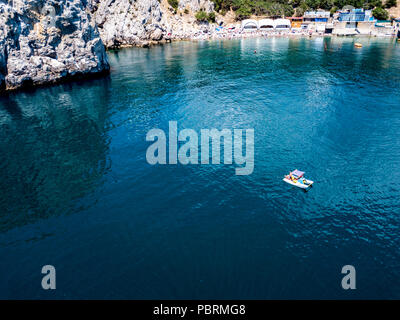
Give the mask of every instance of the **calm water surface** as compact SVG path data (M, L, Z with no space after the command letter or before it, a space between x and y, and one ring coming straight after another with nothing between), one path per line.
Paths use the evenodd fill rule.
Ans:
M108 53L112 69L111 77L11 94L0 99L0 298L400 298L400 44L388 39L357 39L365 45L362 49L354 49L354 39L286 39L282 38L203 42L182 42L146 49L129 49ZM152 166L146 163L146 134L152 127L167 130L170 120L177 120L179 129L188 128L255 128L255 169L251 176L235 176L234 165L176 165ZM293 168L303 169L316 184L307 194L282 182L283 175ZM48 292L41 289L41 267L47 264L55 265L57 272L57 290ZM341 267L348 263L357 268L357 291L341 290Z

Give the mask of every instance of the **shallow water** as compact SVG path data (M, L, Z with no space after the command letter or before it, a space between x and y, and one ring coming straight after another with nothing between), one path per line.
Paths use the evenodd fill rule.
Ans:
M134 48L108 53L112 70L110 77L16 93L0 99L0 298L259 298L400 298L400 183L400 44L388 39L353 39L335 38L295 39L276 38L199 42L181 42L145 49ZM235 165L149 165L146 161L146 133L153 128L167 129L170 120L177 120L179 129L236 128L255 128L255 171L249 176L235 176ZM307 193L282 182L283 175L295 168L304 170L316 185ZM57 290L47 292L41 288L41 267L47 264L55 265L57 272ZM353 264L357 271L357 290L341 289L342 265ZM363 49L353 48L356 41L364 43Z

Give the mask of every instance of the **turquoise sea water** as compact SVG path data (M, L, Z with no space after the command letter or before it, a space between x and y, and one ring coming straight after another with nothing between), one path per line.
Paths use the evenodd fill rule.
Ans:
M0 298L159 298L163 299L220 298L344 298L400 298L400 44L388 39L357 39L364 44L362 49L354 48L354 39L327 38L305 39L275 38L201 42L181 42L145 49L132 48L110 53L111 75L105 78L15 93L0 99ZM237 128L255 128L255 171L249 176L235 176L234 165L175 165L153 166L146 163L146 133L153 128L167 129L171 120L178 121L178 129ZM306 193L283 182L283 175L295 168L304 170L316 185ZM41 288L41 268L49 263L57 269L57 290L47 292ZM357 290L341 289L342 265L354 265L357 271Z

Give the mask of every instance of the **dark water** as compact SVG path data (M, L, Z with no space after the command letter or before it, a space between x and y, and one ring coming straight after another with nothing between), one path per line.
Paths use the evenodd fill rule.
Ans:
M110 78L74 83L12 94L0 99L0 298L391 298L400 298L400 45L391 40L359 39L365 47L354 49L354 39L321 39L255 39L220 42L178 43L146 49L128 49L109 54L112 71ZM153 128L167 129L169 120L177 120L179 129L228 128L255 128L255 167L252 176L236 176L233 165L175 165L153 166L146 163L146 133ZM282 182L283 175L293 168L303 169L316 184L307 194ZM57 269L57 290L47 292L41 288L41 267L48 263ZM341 267L349 263L357 269L357 290L341 289Z

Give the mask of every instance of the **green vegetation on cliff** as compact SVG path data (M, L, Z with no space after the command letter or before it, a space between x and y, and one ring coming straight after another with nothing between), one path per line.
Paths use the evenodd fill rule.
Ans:
M196 12L195 16L198 21L207 21L211 23L215 22L215 17L216 19L215 12L211 12L208 14L203 10L199 10L201 11Z
M389 15L387 11L381 7L378 7L373 10L373 16L378 20L387 20L389 17Z
M390 7L396 6L396 0L388 0L384 3L380 0L211 0L214 2L216 11L224 14L231 8L235 11L236 15L239 20L248 18L252 15L281 16L289 16L293 15L300 16L306 11L320 9L327 10L333 12L344 7L344 6L349 5L356 8L373 9L375 8L374 12L375 17L379 19L388 15L387 11L382 7L390 8Z
M168 0L168 2L171 6L172 7L176 10L178 9L179 1L177 0Z

